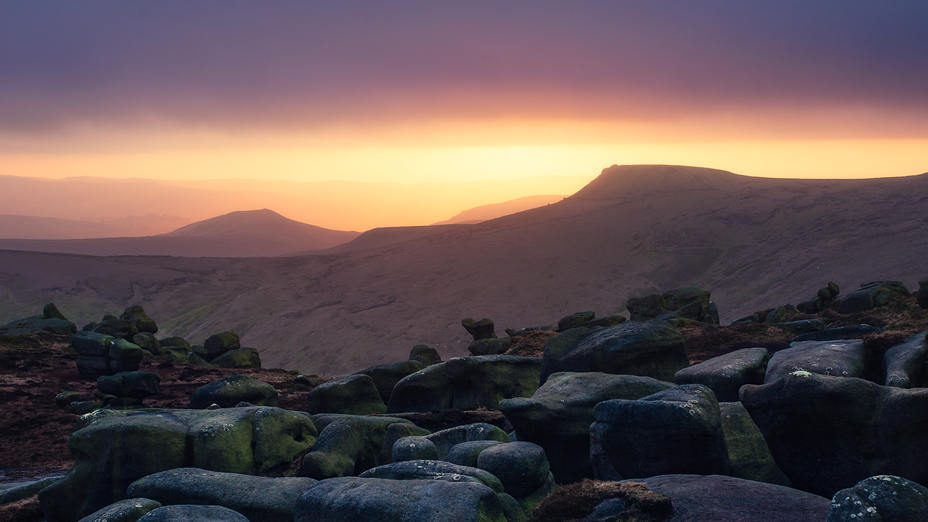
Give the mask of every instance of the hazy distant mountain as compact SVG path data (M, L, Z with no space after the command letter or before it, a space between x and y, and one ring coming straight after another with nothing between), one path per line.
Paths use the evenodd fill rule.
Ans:
M590 184L564 201L474 225L450 226L434 234L377 248L313 256L242 259L110 258L0 251L0 316L12 319L33 314L52 299L65 314L80 324L137 302L162 326L164 335L183 335L198 343L211 333L232 329L242 334L243 343L261 349L263 363L327 375L343 374L375 364L407 359L411 346L421 342L437 348L444 358L465 354L470 338L460 325L462 317L491 318L502 329L549 324L573 312L592 309L600 315L622 312L626 299L693 283L711 290L724 322L763 308L810 299L829 280L838 283L844 296L861 283L877 279L897 279L914 288L928 273L928 175L862 180L804 180L752 178L716 170L688 167L640 165L608 168Z
M288 219L268 209L250 211L238 211L185 226L169 233L154 236L60 240L20 240L0 239L0 249L107 256L134 255L160 255L190 257L261 257L274 256L298 250L315 250L328 248L351 240L358 236L358 232L330 230Z
M189 223L189 220L174 216L147 215L143 216L131 216L102 223L44 217L2 214L0 218L0 238L9 239L72 239L141 236L158 234L172 230Z
M503 202L478 206L464 211L447 220L434 223L432 225L455 224L474 224L523 211L557 202L566 197L562 195L538 195L520 198Z
M211 180L182 180L122 179L83 177L48 179L0 175L1 212L7 214L44 217L93 222L110 222L128 217L151 214L178 216L187 220L174 226L140 234L149 235L165 232L186 224L243 209L270 208L297 221L335 230L367 230L377 227L422 225L445 219L450 215L474 206L539 193L573 193L590 181L590 176L544 176L486 181L405 184L385 182L321 181L309 182L245 179Z

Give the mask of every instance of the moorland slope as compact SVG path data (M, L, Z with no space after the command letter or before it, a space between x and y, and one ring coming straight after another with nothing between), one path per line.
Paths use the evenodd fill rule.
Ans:
M47 301L55 301L66 315L76 321L99 320L99 309L119 310L136 302L161 320L163 332L202 341L208 333L230 329L239 331L245 344L259 348L266 365L293 368L322 375L341 375L375 364L405 359L412 345L426 342L446 357L465 354L470 338L459 323L463 317L490 317L502 329L548 324L579 310L594 310L601 315L623 311L626 299L693 283L711 290L724 322L764 307L807 300L829 279L839 284L844 293L874 277L898 279L913 287L924 274L928 240L928 175L862 180L808 180L755 178L690 166L611 166L585 188L557 203L474 225L451 227L438 233L382 247L332 254L256 259L196 259L145 257L99 257L0 251L0 314L10 317L24 316Z

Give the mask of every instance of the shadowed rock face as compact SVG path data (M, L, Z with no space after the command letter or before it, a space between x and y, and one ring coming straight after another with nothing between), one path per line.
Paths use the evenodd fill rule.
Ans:
M241 259L142 257L107 258L0 251L0 264L8 276L0 284L13 298L0 304L0 316L19 317L14 302L40 308L49 298L41 289L60 288L56 303L64 314L79 325L99 317L79 317L84 303L105 303L111 311L127 307L126 288L132 288L165 335L185 335L196 345L210 333L242 325L242 344L260 349L263 364L326 376L345 375L373 365L405 360L411 344L424 343L437 348L443 359L465 354L471 339L460 326L462 316L493 317L497 331L547 324L575 311L592 310L607 313L622 310L627 299L694 284L711 289L724 323L774 304L802 302L822 288L825 276L846 291L878 275L913 287L923 274L928 239L919 216L928 216L928 176L866 180L795 180L752 178L709 169L668 166L613 166L577 194L554 204L475 225L446 228L425 237L353 252L294 258Z
M837 377L797 371L768 384L744 386L741 391L741 401L763 434L776 462L796 488L829 497L840 489L850 487L859 481L871 476L888 473L921 483L928 483L928 442L924 436L928 426L928 389L902 389L882 386L857 378Z
M548 340L542 362L541 377L542 385L551 373L564 372L600 371L605 373L647 376L671 382L675 373L689 364L684 347L683 337L677 330L660 321L629 321L613 327L589 330L582 327L577 327Z

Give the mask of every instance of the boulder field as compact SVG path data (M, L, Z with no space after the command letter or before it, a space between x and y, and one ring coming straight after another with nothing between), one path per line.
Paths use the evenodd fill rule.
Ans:
M566 315L555 325L506 330L510 337L499 339L491 319L461 321L472 341L470 355L443 360L432 347L414 345L408 360L375 366L330 381L298 375L287 386L304 393L301 410L281 408L276 387L240 373L226 376L190 392L188 408L147 408L142 405L167 384L155 371L138 371L142 359L201 368L228 365L254 369L258 350L242 348L234 331L218 333L196 347L177 337L156 338L157 326L139 305L77 331L51 303L39 315L7 324L0 337L52 331L69 335L80 375L96 381L95 402L78 402L76 392L62 391L54 401L65 411L79 416L67 443L75 463L64 476L0 486L0 510L35 496L47 522L191 520L242 521L402 521L645 520L654 521L842 520L928 521L928 314L924 299L893 280L866 283L843 299L832 282L799 306L776 306L721 327L709 291L688 287L631 299L628 319L615 313L600 320L589 310ZM435 419L461 410L484 413L489 422L463 422L438 428ZM719 339L713 356L694 360L690 344L695 339ZM545 331L543 352L526 355L526 338ZM736 332L761 332L733 341ZM787 335L790 343L768 341Z

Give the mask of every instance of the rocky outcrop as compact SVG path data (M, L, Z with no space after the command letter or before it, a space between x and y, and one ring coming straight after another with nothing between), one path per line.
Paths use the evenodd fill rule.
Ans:
M903 388L928 387L928 343L926 339L927 332L921 332L908 338L904 343L890 347L883 354L880 383L889 386Z
M729 402L738 401L738 393L741 386L745 384L763 384L770 355L766 348L756 347L742 349L717 357L702 362L681 370L675 374L674 379L675 384L702 384L713 390L718 401L723 402Z
M799 303L796 307L800 312L808 314L815 314L829 308L840 293L840 288L835 282L829 282L826 286L819 289L814 298Z
M551 374L559 372L582 372L595 371L613 374L623 374L645 376L672 382L674 373L689 365L684 346L683 336L677 330L660 321L630 321L608 328L587 329L582 327L573 328L547 340L541 367L541 383L543 384Z
M307 477L261 477L236 473L226 473L194 468L178 468L153 474L137 480L130 485L127 492L129 496L154 500L162 505L216 505L226 507L244 515L250 520L273 522L292 522L294 515L294 505L298 495L318 481Z
M740 402L719 402L721 419L730 468L730 475L738 478L787 486L793 485L776 464L762 433L752 419L748 412Z
M401 380L405 377L423 369L423 364L418 361L412 360L374 366L355 373L370 376L384 404L388 403L394 387Z
M827 497L868 477L883 473L897 475L923 484L928 483L928 440L923 436L928 428L928 389L904 389L881 386L858 378L829 376L797 370L765 385L745 385L741 391L741 401L762 433L776 462L795 487Z
M231 408L242 402L246 402L256 406L277 406L277 392L271 385L244 375L233 375L205 385L198 389L191 395L189 407L193 409L203 409L215 404L223 408Z
M594 411L595 421L590 427L591 461L596 478L602 480L619 480L625 478L638 478L671 473L728 474L730 467L718 403L710 388L696 384L674 387L637 400L609 400L597 404Z
M143 516L156 508L162 507L161 504L153 500L145 498L132 498L116 502L93 513L81 519L80 522L135 522Z
M444 365L444 370L453 389L453 409L475 409L482 406L491 409L498 409L499 401L506 398L531 396L537 390L542 362L541 358L501 355L492 355L479 357L459 357L448 360Z
M323 413L339 413L351 415L360 415L385 413L387 409L372 377L364 374L355 374L345 377L337 378L323 383L315 387L307 394L308 412L312 414Z
M9 335L22 335L40 332L46 332L63 335L71 335L77 332L77 328L75 324L66 319L64 316L53 303L49 303L44 306L42 314L21 319L10 322L4 325L0 326L0 336Z
M877 520L881 522L906 522L920 520L928 520L928 488L904 478L888 475L879 475L862 480L852 487L838 491L834 496L825 522L840 522L854 520Z
M662 475L639 480L653 491L669 496L673 505L673 521L779 522L820 521L828 514L830 504L827 498L783 486L718 475Z
M374 478L341 477L322 481L308 488L298 499L295 506L295 522L315 522L319 520L375 520L407 522L426 522L438 520L452 520L464 522L503 522L507 520L507 509L497 492L485 485L472 482L456 482L426 479L398 480Z
M137 412L119 412L112 410L100 410L91 416L83 417L76 430L68 440L68 445L75 457L75 464L63 479L39 492L39 500L49 522L75 521L117 501L127 498L126 489L134 481L157 472L184 467L194 467L223 472L253 474L286 464L315 441L316 429L308 415L275 408L247 407L216 410L168 410Z
M718 308L710 299L711 291L699 289L693 285L664 292L664 294L652 294L644 297L632 298L627 301L626 306L633 321L639 321L657 319L668 320L681 319L710 324L719 324Z
M71 345L78 354L77 367L83 379L96 381L100 376L111 375L116 373L137 371L144 355L142 349L138 346L120 338L98 332L79 331L71 337Z
M365 416L324 414L313 416L314 422L321 430L312 450L304 456L301 462L301 472L306 476L319 480L335 477L357 475L380 464L380 457L389 428L395 424L411 424L407 420L389 417L369 417Z
M863 378L867 370L868 352L861 340L843 340L841 341L808 341L791 343L790 348L776 352L768 363L764 383L770 383L793 372L802 371L834 376Z
M157 394L161 378L156 372L121 372L111 376L102 376L97 379L97 386L99 394L107 396L105 398L95 393L107 405L112 405L118 407L138 407L142 405L144 399Z
M839 302L835 308L837 312L844 314L856 313L872 309L877 307L884 306L896 298L912 295L904 284L898 281L879 281L861 284L860 288L852 292Z
M392 391L387 408L387 413L415 412L426 412L451 408L454 400L454 390L445 370L446 362L438 362L424 369L414 373L398 381Z
M146 314L142 306L138 305L127 307L119 319L127 321L135 326L139 333L149 333L154 334L158 332L158 327L154 320Z
M516 398L500 401L500 409L515 428L520 440L530 441L544 448L553 474L559 484L574 482L587 478L593 478L593 470L590 461L590 426L594 420L594 408L597 403L612 399L624 399L633 400L648 396L673 385L652 378L626 375L611 375L598 372L578 373L565 372L553 374L530 398Z

